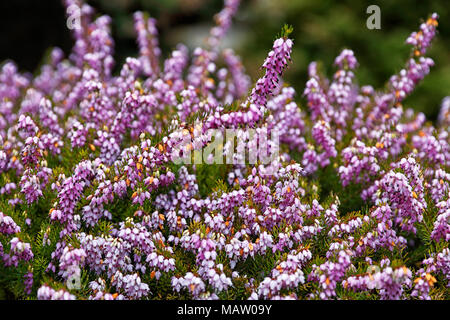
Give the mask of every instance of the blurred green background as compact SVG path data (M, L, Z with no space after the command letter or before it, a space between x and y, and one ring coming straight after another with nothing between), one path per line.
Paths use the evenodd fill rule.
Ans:
M320 0L242 0L240 8L225 42L226 46L232 47L241 57L248 73L255 79L261 74L260 67L277 34L285 23L293 25L295 30L292 35L295 44L292 55L293 61L285 75L285 80L295 87L300 99L307 79L307 68L310 61L321 61L327 75L332 76L334 69L332 65L335 58L343 48L353 49L360 65L356 72L359 85L371 84L376 88L383 87L390 76L400 70L409 56L410 48L404 42L411 32L418 29L420 22L433 12L440 14L439 33L427 55L436 62L431 73L405 102L406 106L422 111L432 120L436 119L442 98L450 94L450 0L388 0L384 1ZM223 0L87 0L100 13L105 13L113 17L113 33L116 44L116 66L120 66L127 56L137 56L137 51L132 15L135 10L146 11L157 20L163 54L167 56L177 43L182 42L192 48L202 44L213 22L213 17L223 6ZM31 18L38 14L34 13L20 21L13 17L17 27L3 26L2 40L11 43L10 49L33 40L46 46L59 45L67 52L72 44L64 19L64 10L62 6L54 19L50 17L45 21L54 21L55 26L39 32L30 39L30 30L37 29L44 21L41 17L33 25ZM381 8L381 30L369 30L366 26L366 21L369 16L366 12L367 7L374 4ZM51 2L61 7L61 0L30 1L19 0L14 2L5 1L4 6L12 8L13 3L32 3L34 7L23 5L31 12ZM6 52L0 55L1 60L8 58L16 59L23 52L32 58L42 54L37 50L18 49L16 53ZM33 64L21 65L19 60L19 67L32 68ZM6 18L11 15L6 10L2 10ZM18 15L22 12L14 8L13 12ZM60 34L52 38L52 32ZM9 48L1 44L2 50Z
M437 12L440 16L438 29L439 33L427 55L435 60L435 65L430 74L418 87L411 97L405 101L405 105L424 112L430 120L436 119L442 98L450 94L450 13L448 0L425 1L421 0L371 1L331 0L243 0L225 44L234 48L241 57L248 73L255 79L260 75L260 67L275 37L285 23L294 25L293 37L295 44L292 56L293 61L284 79L296 88L298 95L302 93L307 77L307 67L310 61L319 61L323 63L323 70L331 77L334 70L332 65L335 57L344 48L353 49L360 65L356 72L358 81L361 85L370 84L377 88L383 87L390 76L401 69L409 55L410 46L405 45L405 40L411 32L418 29L420 22L433 12ZM223 4L223 0L93 0L87 2L113 17L117 46L117 56L121 61L127 56L136 53L131 13L137 9L147 11L158 20L158 26L161 35L160 42L165 54L179 42L183 42L192 47L201 44L213 22L212 16L221 9ZM366 21L369 16L366 12L367 6L377 4L381 10L381 30L369 30L366 26Z

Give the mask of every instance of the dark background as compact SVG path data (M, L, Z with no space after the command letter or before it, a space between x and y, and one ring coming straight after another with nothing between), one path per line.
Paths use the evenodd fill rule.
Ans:
M436 63L430 74L419 86L412 96L405 101L406 106L422 111L432 120L436 118L442 98L450 94L450 13L448 0L425 1L421 0L371 1L331 0L243 0L225 44L231 46L240 55L249 74L255 79L260 75L260 66L284 22L294 25L294 42L293 61L284 78L295 87L299 95L303 92L308 63L314 60L323 62L323 69L330 77L333 73L332 62L344 47L353 49L360 64L356 73L360 84L370 84L378 88L383 87L391 75L401 69L409 55L410 46L405 45L405 40L411 32L418 29L419 23L431 13L436 12L440 15L438 36L428 54ZM223 0L87 0L99 13L110 15L113 19L113 34L115 41L115 56L118 68L127 56L136 56L137 49L133 27L132 13L137 10L147 11L157 19L163 55L168 55L179 41L191 47L201 44L213 22L212 16L222 8ZM61 0L0 0L0 62L9 59L14 60L22 71L37 72L42 59L51 47L58 46L68 53L72 45L72 38L66 26L66 16ZM381 30L370 30L366 28L366 7L376 3L381 9Z

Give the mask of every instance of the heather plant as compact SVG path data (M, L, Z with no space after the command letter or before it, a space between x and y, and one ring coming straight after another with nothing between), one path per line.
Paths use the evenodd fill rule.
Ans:
M0 72L0 285L2 298L31 299L449 299L450 276L450 172L450 98L444 98L437 125L426 122L425 116L401 105L435 63L425 54L437 32L438 14L432 14L405 42L413 48L403 68L380 89L357 83L353 72L359 66L353 50L345 49L335 58L336 74L328 80L314 61L309 65L309 79L302 93L308 102L304 108L295 102L297 91L282 80L284 70L289 67L294 46L289 25L282 28L261 67L261 77L252 84L238 56L230 49L221 50L218 45L226 34L240 1L226 0L224 8L217 14L205 46L191 52L180 43L162 63L155 20L139 11L134 16L139 56L127 58L117 75L113 73L114 40L111 35L111 18L97 15L92 7L78 0L65 0L65 6L80 9L79 25L73 29L74 47L68 58L56 47L36 75L21 74L13 62L4 63ZM231 161L215 163L201 151L213 145L220 156L232 154ZM251 154L277 150L270 162L246 160ZM241 144L220 143L220 136L234 129ZM261 135L251 138L248 131L277 133L278 139L265 144Z

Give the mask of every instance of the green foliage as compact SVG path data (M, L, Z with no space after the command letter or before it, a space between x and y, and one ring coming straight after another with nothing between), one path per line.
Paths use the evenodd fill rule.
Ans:
M277 37L278 38L285 38L285 39L289 37L290 35L294 30L293 26L291 25L285 24L282 28L281 32L280 33Z

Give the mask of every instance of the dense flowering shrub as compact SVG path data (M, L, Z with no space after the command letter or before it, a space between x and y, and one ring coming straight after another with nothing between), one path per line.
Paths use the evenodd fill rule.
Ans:
M294 43L289 37L290 27L283 28L262 66L262 74L253 87L238 56L230 49L221 50L219 46L239 5L239 0L226 0L224 9L217 15L205 48L196 48L192 53L181 43L162 63L155 20L138 11L134 17L140 56L128 58L115 76L110 17L96 16L92 7L77 0L66 0L64 4L81 9L80 25L72 31L76 42L69 57L55 48L36 76L19 73L13 62L4 63L0 72L0 281L3 295L15 298L68 299L448 299L450 280L450 143L450 97L444 100L437 124L427 123L424 115L403 107L402 102L433 67L433 59L424 56L436 32L438 14L433 14L406 41L413 49L404 67L380 90L357 84L354 73L359 64L352 50L344 49L335 61L337 72L328 80L313 61L303 95L308 104L302 108L295 102L296 90L282 81L282 74L289 65ZM176 159L207 147L213 139L208 130L249 129L279 133L279 154L269 163L207 163L181 163ZM255 140L240 134L252 154ZM219 150L224 154L233 148L224 144Z

